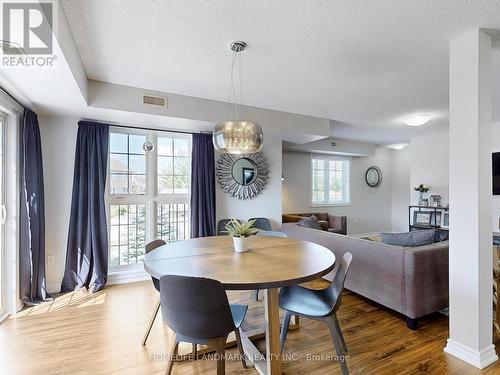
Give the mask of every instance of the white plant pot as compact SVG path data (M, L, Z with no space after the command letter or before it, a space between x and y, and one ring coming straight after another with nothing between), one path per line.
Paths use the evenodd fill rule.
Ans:
M251 244L251 237L233 237L233 243L235 252L241 253L246 252L248 251Z

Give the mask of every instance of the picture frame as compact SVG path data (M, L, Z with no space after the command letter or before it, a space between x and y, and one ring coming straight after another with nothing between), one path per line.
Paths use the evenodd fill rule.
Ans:
M432 212L430 211L414 211L413 220L413 225L424 225L429 226L431 222L431 216Z

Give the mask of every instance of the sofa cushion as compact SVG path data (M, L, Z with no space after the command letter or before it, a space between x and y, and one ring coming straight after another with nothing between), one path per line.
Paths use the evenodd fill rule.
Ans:
M306 217L301 219L298 223L299 226L315 229L322 230L322 228L316 216L312 215L310 217Z
M415 247L419 246L428 245L434 243L435 229L431 229L429 230L418 230L409 232L401 233L380 233L380 236L384 244L407 247Z
M328 221L322 220L318 220L319 223L322 229L322 230L327 231L329 230L329 226Z

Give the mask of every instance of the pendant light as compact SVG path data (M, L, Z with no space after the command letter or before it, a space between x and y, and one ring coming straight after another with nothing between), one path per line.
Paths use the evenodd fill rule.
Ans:
M258 152L261 150L263 142L263 133L261 127L256 123L249 121L240 119L240 113L237 102L236 88L234 84L233 75L236 61L238 60L239 66L239 79L240 103L243 104L243 84L242 69L241 52L246 48L246 42L236 41L231 44L231 49L234 53L232 62L229 89L229 94L228 103L231 104L231 97L234 96L234 108L236 120L227 120L219 123L215 126L213 134L213 143L216 151L223 153L236 154L249 154Z

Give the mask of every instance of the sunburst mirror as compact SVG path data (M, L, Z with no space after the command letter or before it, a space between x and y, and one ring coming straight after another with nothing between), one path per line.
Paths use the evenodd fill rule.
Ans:
M265 187L268 177L269 170L266 158L262 152L252 154L240 155L223 153L219 156L216 172L218 181L225 193L230 194L238 199L251 199L258 195Z

